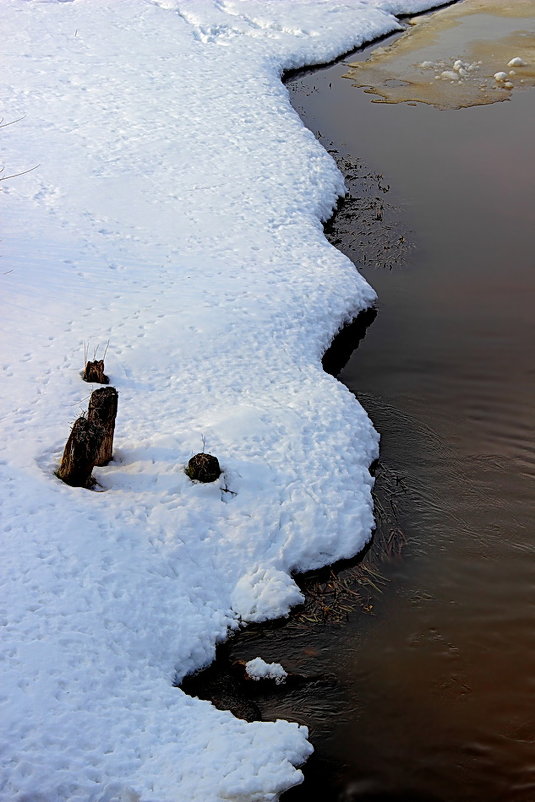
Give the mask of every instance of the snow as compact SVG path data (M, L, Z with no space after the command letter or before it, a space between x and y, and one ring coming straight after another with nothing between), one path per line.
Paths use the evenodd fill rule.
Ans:
M325 241L321 226L345 187L335 165L293 112L280 77L283 70L326 61L399 25L392 14L420 10L433 4L419 1L253 0L2 0L3 64L0 86L4 175L32 171L2 183L1 295L2 357L0 462L2 489L0 616L2 644L0 801L5 802L158 802L273 799L303 777L297 767L311 752L306 728L286 721L247 723L173 687L173 682L213 660L215 644L244 622L285 615L302 597L290 574L355 554L367 541L373 526L369 464L377 455L378 437L354 396L321 369L321 355L340 326L376 298L349 261ZM93 472L105 493L67 487L53 476L72 422L86 407L91 387L80 380L84 345L102 350L109 340L105 369L120 395L114 462ZM190 482L183 467L204 443L220 460L224 474L210 486Z
M519 67L526 66L526 62L520 57L514 57L508 62L507 66L512 67Z
M247 662L245 668L247 675L252 679L256 681L263 679L273 679L277 685L284 683L288 675L284 668L277 662L268 663L261 658L257 657Z
M494 89L514 89L514 84L510 79L516 75L516 71L512 69L507 73L503 71L499 71L493 74L481 75L482 61L471 62L451 58L450 63L443 61L422 61L417 66L423 70L431 70L435 71L434 80L450 81L451 85L457 83L465 87L474 86L478 82L480 91L485 91L490 81L494 80ZM525 62L519 57L515 57L508 62L507 66L526 66Z
M472 73L478 72L480 68L480 62L470 62L452 58L450 63L443 61L437 61L435 62L427 60L421 62L417 65L420 69L427 70L432 70L436 73L434 77L437 80L446 80L452 82L463 82L463 79L476 78Z
M455 81L459 80L459 75L456 71L452 70L448 70L441 72L440 77L440 78L446 80Z

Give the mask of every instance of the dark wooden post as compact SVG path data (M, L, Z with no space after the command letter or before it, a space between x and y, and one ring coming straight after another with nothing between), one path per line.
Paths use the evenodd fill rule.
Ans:
M88 420L102 429L104 433L95 464L100 467L109 463L113 456L113 440L118 404L118 393L116 389L112 387L96 389L91 395L88 410Z
M109 378L104 373L104 360L88 361L82 374L83 381L104 384L109 384Z
M83 417L79 417L75 422L65 447L60 467L57 474L60 479L71 486L80 487L91 487L93 483L91 473L96 461L99 450L104 434L102 428Z

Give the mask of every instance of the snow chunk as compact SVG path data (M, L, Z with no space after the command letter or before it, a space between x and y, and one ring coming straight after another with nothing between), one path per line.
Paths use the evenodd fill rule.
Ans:
M458 81L460 77L458 73L456 71L452 70L445 70L440 74L440 78L444 80L457 81Z
M286 572L270 567L257 567L242 576L237 583L231 596L233 608L244 621L256 622L263 621L271 617L280 617L288 615L290 608L303 601L303 596L296 584Z
M247 675L252 679L257 681L261 679L274 679L277 685L284 683L288 674L279 663L267 663L262 658L258 657L247 662L245 668Z
M518 57L514 57L508 62L507 66L510 67L518 67L527 66L527 64L522 58Z
M508 77L507 73L506 73L502 71L495 73L493 77L497 82L501 82L506 81Z

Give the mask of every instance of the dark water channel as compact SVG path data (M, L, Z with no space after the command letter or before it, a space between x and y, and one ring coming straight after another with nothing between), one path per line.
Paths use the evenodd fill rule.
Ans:
M305 784L285 794L286 802L377 799L438 800L445 802L529 802L535 801L533 589L533 548L535 529L535 312L535 90L514 93L509 102L442 112L430 106L376 104L344 77L345 63L290 78L288 86L297 112L347 171L353 197L329 227L329 238L352 258L379 294L378 315L339 377L362 402L382 436L377 482L378 532L363 568L349 565L334 573L328 570L310 579L311 604L288 624L250 630L230 649L233 658L276 660L307 680L293 688L268 691L257 700L264 717L286 717L308 724L316 752L305 768Z

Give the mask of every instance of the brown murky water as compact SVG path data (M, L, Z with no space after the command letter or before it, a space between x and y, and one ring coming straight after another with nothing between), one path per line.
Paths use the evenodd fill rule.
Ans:
M355 578L352 566L309 586L318 603L285 625L249 631L237 645L229 644L234 657L275 659L307 679L303 686L260 694L258 703L266 717L285 716L309 725L316 752L305 768L305 783L284 796L288 800L441 800L445 802L531 802L535 801L534 698L535 654L533 636L535 501L535 246L535 90L514 91L509 102L445 111L426 105L375 104L346 78L347 62L289 80L294 105L308 125L349 170L353 197L331 226L330 237L353 258L379 293L378 315L340 377L358 395L383 437L377 484L379 518L376 542L367 558L369 569ZM459 55L454 26L450 30L452 55ZM373 48L347 60L365 59Z

